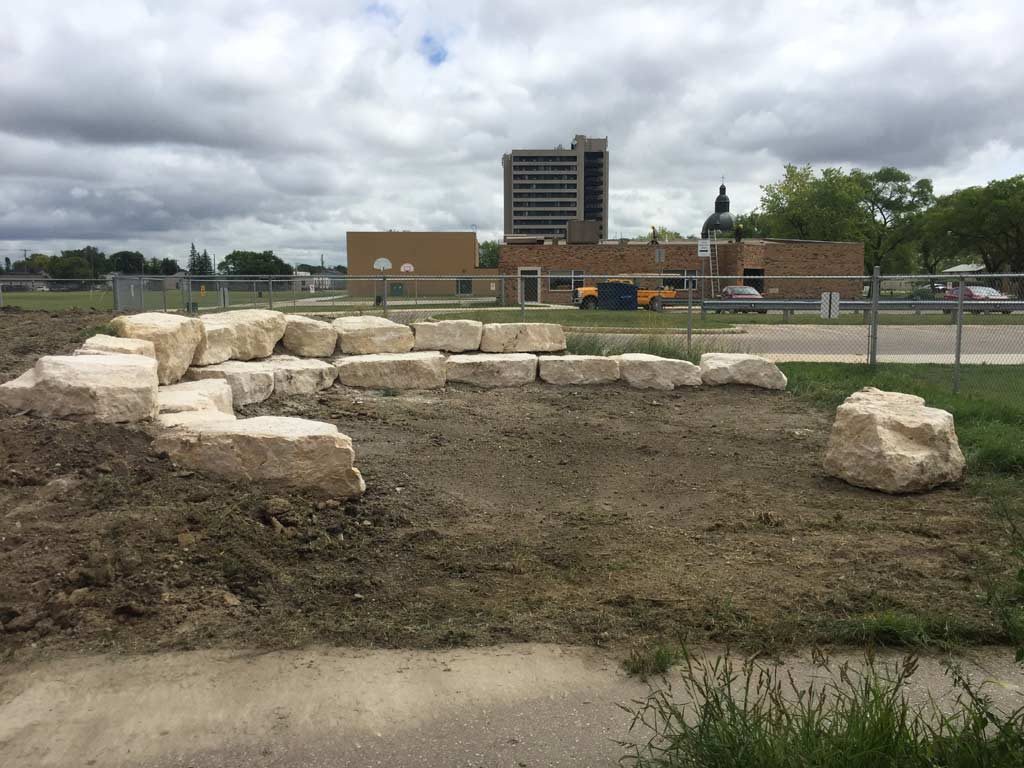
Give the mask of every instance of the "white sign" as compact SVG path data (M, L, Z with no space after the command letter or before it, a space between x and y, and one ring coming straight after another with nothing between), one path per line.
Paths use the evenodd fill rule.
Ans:
M410 273L414 272L414 265L410 263L405 263L400 266L400 271L404 273Z
M392 268L392 263L386 258L377 258L373 263L373 268L380 271L389 270Z
M823 319L835 319L840 317L840 294L837 292L822 292L821 299L820 317Z
M700 239L698 242L697 254L699 258L710 258L711 254L710 239Z

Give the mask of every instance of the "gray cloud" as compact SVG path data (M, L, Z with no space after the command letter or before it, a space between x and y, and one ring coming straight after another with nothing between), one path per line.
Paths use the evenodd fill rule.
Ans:
M940 191L1024 171L1024 119L1010 96L1024 90L1024 64L1010 46L990 44L1024 23L1024 11L1013 1L838 2L815 8L794 2L735 2L716 11L674 2L597 3L488 0L478 3L348 2L134 1L8 2L0 16L0 250L54 250L90 242L112 249L131 246L154 256L183 256L191 242L221 254L233 248L272 248L290 258L342 258L347 229L463 229L475 225L485 238L501 234L501 154L512 148L568 143L576 132L610 137L612 233L635 234L658 222L692 233L707 214L722 174L738 211L756 206L760 185L777 179L785 162L871 167L894 164L934 178Z

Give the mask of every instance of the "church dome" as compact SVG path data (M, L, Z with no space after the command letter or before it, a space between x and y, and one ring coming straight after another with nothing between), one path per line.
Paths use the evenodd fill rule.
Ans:
M726 187L724 183L719 187L719 193L715 200L715 212L706 219L701 231L701 237L708 237L711 232L732 232L735 227L735 220L730 211L730 201L726 191Z

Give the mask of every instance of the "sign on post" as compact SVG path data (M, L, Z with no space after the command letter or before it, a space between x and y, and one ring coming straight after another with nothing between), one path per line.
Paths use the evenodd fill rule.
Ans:
M710 258L711 254L711 246L710 239L704 239L698 240L698 245L697 254L699 258Z
M821 296L820 318L825 319L837 319L840 315L840 294L837 292L823 292Z

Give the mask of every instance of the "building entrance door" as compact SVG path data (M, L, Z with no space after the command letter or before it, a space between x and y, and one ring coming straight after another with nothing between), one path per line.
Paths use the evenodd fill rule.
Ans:
M523 301L527 303L534 303L539 301L539 292L540 272L539 268L520 268L519 273L521 281L523 294Z
M745 268L743 271L743 284L753 288L760 293L764 293L764 269Z

